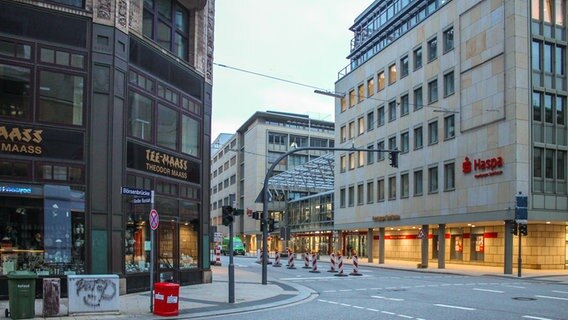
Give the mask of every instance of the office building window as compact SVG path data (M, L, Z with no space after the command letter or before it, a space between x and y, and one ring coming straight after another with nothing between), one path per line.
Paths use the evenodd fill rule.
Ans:
M437 38L432 38L434 39L429 40L427 44L428 60L428 62L430 62L435 59L437 58Z
M366 191L367 197L367 203L369 204L374 202L374 182L370 181L372 182L367 182L367 193Z
M444 118L444 138L447 140L455 137L455 115L451 115Z
M423 127L422 126L414 128L414 150L421 149L423 146Z
M177 146L178 126L178 118L179 114L174 110L160 104L158 105L157 124L157 144L164 147L171 149L176 150Z
M385 144L384 140L382 140L377 143L377 149L380 150L384 150L385 148ZM377 161L381 161L385 159L385 156L383 152L379 152L377 155Z
M428 192L431 193L437 193L438 191L438 167L431 167L427 169L429 174L428 179Z
M400 69L401 69L400 73L400 77L401 79L409 75L409 60L408 56L405 56L400 59Z
M450 191L455 189L455 163L448 163L444 165L444 190L446 191Z
M22 67L4 64L0 64L0 115L3 117L7 117L21 119L26 119L30 117L31 101L31 72L29 68ZM0 41L0 55L6 52L7 42ZM68 101L64 104L71 105L70 101Z
M84 77L59 72L45 71L40 71L39 76L39 94L38 117L40 121L44 122L57 123L66 125L83 126L84 84ZM12 80L13 87L22 86L19 80ZM8 76L20 79L18 72L17 74ZM13 66L9 68L16 70ZM7 88L2 88L3 92Z
M419 87L414 89L414 110L418 110L422 108L423 106L423 92L422 87Z
M379 71L377 78L378 78L378 82L377 91L380 91L384 89L385 85L385 76L384 71L380 72Z
M567 100L565 96L558 96L560 95L556 96L556 101L555 105L556 109L556 124L558 125L562 125L562 126L566 125L565 121L566 117L565 115L567 103Z
M566 47L557 45L555 49L555 72L557 76L559 75L564 76L565 74L565 69L566 61L565 57Z
M438 123L437 121L433 121L428 124L428 130L429 138L428 136L429 141L429 145L432 145L437 143L438 141Z
M374 115L375 115L374 111L370 111L372 112L367 113L367 131L371 131L374 129L375 123Z
M389 195L389 200L393 200L396 199L397 194L396 189L396 176L392 176L394 177L389 177L389 191L388 189Z
M353 121L349 123L348 127L349 139L351 140L355 138L355 122Z
M152 101L148 98L135 92L130 92L129 103L128 128L128 134L133 137L149 142L152 141L152 132L153 114Z
M447 29L443 32L444 49L444 53L446 53L454 48L454 30L452 26L451 28Z
M421 170L416 170L418 171L414 171L414 196L419 196L423 194L423 171Z
M539 20L541 19L540 12L540 4L541 0L531 0L532 5L531 6L531 13L532 19Z
M385 199L385 190L384 179L380 179L378 180L377 181L377 201L384 201Z
M358 159L358 167L363 167L365 163L365 152L363 151L358 151L357 157Z
M543 49L543 53L544 71L547 73L552 73L553 71L553 59L554 45L550 43L545 43Z
M349 207L353 207L354 205L355 197L354 190L354 186L349 186L348 189L348 205Z
M347 109L347 99L345 96L341 98L341 112L345 112Z
M438 101L438 90L437 79L433 80L428 83L428 95L429 93L428 101L430 104L435 102Z
M397 115L397 111L396 102L395 100L391 101L390 101L388 105L389 109L388 111L389 113L389 122L396 120Z
M409 99L408 94L404 94L406 95L402 95L400 99L401 117L408 114L409 112Z
M347 159L345 155L341 155L340 158L340 172L344 172L346 171L347 163Z
M422 47L421 47L414 49L413 54L414 70L417 70L421 68L423 64L422 51Z
M358 135L360 135L364 134L366 128L365 125L364 117L359 117L357 121L358 125Z
M364 85L362 84L361 83L358 87L358 95L357 99L358 103L360 103L365 100Z
M397 81L397 69L396 64L393 64L389 66L389 86Z
M364 186L362 183L357 185L357 205L360 206L364 204L364 195L365 197L364 190Z
M533 92L532 96L533 112L533 120L536 121L541 122L542 120L542 110L541 112L542 106L542 93L538 92Z
M378 108L377 113L377 119L378 127L379 127L385 124L385 110L384 106L382 106Z
M347 130L346 126L342 126L340 129L340 140L341 142L345 142L347 139L347 135L346 137L347 131Z
M189 57L189 15L186 9L175 1L169 0L145 0L143 3L143 35L157 42L162 47L174 53L177 57L187 61Z
M356 164L355 157L355 153L353 152L351 153L349 153L349 170L351 170L355 169L355 162Z
M346 191L345 188L341 188L340 191L340 207L342 208L346 207L345 206Z
M409 132L407 131L402 133L401 134L401 153L407 153L409 150Z
M355 92L354 90L350 90L349 93L349 104L350 108L355 106L356 102Z
M396 136L392 136L394 137L389 138L388 142L389 146L389 150L393 150L397 148L396 140Z
M408 198L409 196L409 174L407 173L403 174L401 174L401 190L400 194L401 198Z
M446 73L444 76L444 96L446 97L451 95L454 94L455 90L455 86L454 71L453 71Z
M372 78L367 80L367 96L369 97L374 95L374 89L375 91L374 84L374 78Z
M542 168L543 154L543 150L545 149L539 148L534 148L534 153L533 158L534 156L533 163L533 176L536 178L543 178L543 173L542 175L543 170Z
M533 39L532 44L532 48L531 52L532 56L532 69L536 71L541 71L542 69L541 58L542 42Z
M367 152L367 165L374 163L375 153L376 152ZM372 150L374 149L374 145L368 145L367 148L368 150Z

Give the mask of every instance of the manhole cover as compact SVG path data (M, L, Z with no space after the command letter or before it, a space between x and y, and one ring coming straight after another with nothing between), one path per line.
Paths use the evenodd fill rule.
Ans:
M537 300L536 298L526 297L516 297L512 298L512 299L520 301L532 301Z

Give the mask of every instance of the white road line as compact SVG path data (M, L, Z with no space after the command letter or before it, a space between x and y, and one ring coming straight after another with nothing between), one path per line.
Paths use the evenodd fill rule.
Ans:
M452 284L441 284L441 286L449 286Z
M381 311L381 313L392 315L395 315L395 313L386 311Z
M349 292L353 290L351 289L341 289L343 290L339 290L339 292Z
M426 286L424 285L417 285L419 286L415 286L415 288L423 288Z
M462 286L465 284L459 283L457 283L452 285L456 286Z
M524 289L526 287L522 286L518 286L506 284L503 284L503 286L514 288Z
M413 319L414 317L401 314L397 314L398 318L399 317L410 319Z
M370 308L366 308L366 310L370 311L379 312L379 310Z
M326 293L334 293L338 291L335 290L327 290L322 292Z
M554 290L551 292L560 293L568 294L568 291L564 291Z
M369 288L369 290L382 290L382 288Z
M349 307L352 305L341 303L340 304L340 305Z
M497 290L483 289L478 288L474 288L471 290L478 291L488 292L499 293L504 293L504 291Z
M357 306L352 306L353 308L360 309L365 309L365 307Z
M318 301L326 303L330 302L329 301L321 299L318 299Z
M552 319L540 317L537 317L525 315L525 316L522 317L525 318L530 319L541 320L552 320Z
M328 301L328 303L337 305L340 303L332 301Z
M394 298L389 298L381 296L370 296L374 298L381 299L391 301L404 301L404 299Z
M474 308L465 307L449 305L441 304L433 304L436 306L448 308L464 310L471 311L477 310Z
M560 300L568 301L568 298L557 297L549 296L536 295L536 297L549 299Z
M364 288L359 288L361 289L354 289L357 291L365 291L368 289Z

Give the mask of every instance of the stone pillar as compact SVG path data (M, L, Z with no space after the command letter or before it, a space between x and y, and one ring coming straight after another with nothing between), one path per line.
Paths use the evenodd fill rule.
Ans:
M446 225L444 224L439 224L438 229L438 268L441 269L445 269L445 260L446 244L445 246L446 240L445 236L446 230Z
M378 259L379 259L378 263L380 264L384 264L385 262L385 229L386 228L382 227L380 228L379 229L379 254Z
M513 236L512 231L514 220L506 220L504 227L505 229L503 234L504 240L504 274L513 274Z
M368 262L373 262L373 228L369 228L368 230L367 237L367 250Z
M421 268L427 268L428 266L428 244L429 238L428 240L429 231L429 227L428 225L424 225L423 224L422 229L424 236L422 240L421 238Z

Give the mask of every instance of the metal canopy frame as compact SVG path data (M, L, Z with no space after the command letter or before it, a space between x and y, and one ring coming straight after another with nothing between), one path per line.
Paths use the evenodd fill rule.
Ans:
M334 188L334 152L329 152L317 158L274 176L269 179L268 190L273 196L277 195L281 192L290 191L306 191L318 193L333 190Z

